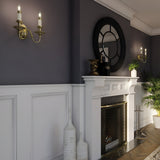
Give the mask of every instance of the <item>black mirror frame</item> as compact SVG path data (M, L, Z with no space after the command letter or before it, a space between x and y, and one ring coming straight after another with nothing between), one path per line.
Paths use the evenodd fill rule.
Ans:
M107 17L100 19L96 24L94 29L93 38L93 47L96 59L100 59L100 55L99 48L98 40L100 31L101 30L103 26L108 25L110 25L114 27L118 34L120 39L120 43L121 47L120 48L120 53L119 60L115 65L111 65L110 68L111 72L114 72L118 70L122 65L124 61L125 57L126 45L124 35L122 30L120 26L113 18L109 17Z

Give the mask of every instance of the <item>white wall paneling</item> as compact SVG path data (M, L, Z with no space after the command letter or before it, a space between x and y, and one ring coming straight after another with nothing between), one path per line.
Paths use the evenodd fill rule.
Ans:
M5 160L63 160L63 131L68 119L68 110L72 105L72 89L71 85L34 85L12 86L1 86L0 89L0 146L0 159Z
M151 110L145 107L143 103L141 102L142 98L145 94L140 83L136 83L137 78L125 77L92 77L85 77L85 84L80 84L42 85L31 85L9 86L0 86L0 160L63 160L63 139L64 127L66 126L68 118L68 112L73 103L73 122L77 130L77 140L79 140L79 133L81 132L87 142L88 142L89 146L90 159L97 160L100 156L101 140L100 129L100 113L101 97L105 97L117 95L123 95L128 101L129 116L128 118L133 120L128 122L129 131L128 141L133 140L133 133L136 128L136 116L134 122L134 104L141 107L144 111L140 113L140 128L152 122ZM135 92L134 90L135 84L136 85Z
M72 87L72 92L73 98L72 96L73 104L72 102L73 106L73 122L76 128L77 134L77 140L79 140L80 136L80 131L82 135L83 138L84 136L84 117L85 119L84 114L84 102L85 104L84 99L85 98L84 95L85 85L83 84L73 84Z
M8 95L9 96L0 96L0 159L7 160L16 160L16 156L17 156L16 152L16 148L17 144L16 143L16 125L17 127L16 112L17 108L16 107L16 96L12 96Z
M142 82L140 82L136 85L135 90L136 92L135 97L136 101L135 102L135 110L137 109L137 108L141 110L141 112L139 114L140 122L139 127L141 128L151 123L153 123L153 119L152 115L155 114L155 111L150 109L151 108L146 107L143 101L143 97L147 95L147 94L146 90L145 92L142 86ZM138 114L135 112L135 130L138 129Z

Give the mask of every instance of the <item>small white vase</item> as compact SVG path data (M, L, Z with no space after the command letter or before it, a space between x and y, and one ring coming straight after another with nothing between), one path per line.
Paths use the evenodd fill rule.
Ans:
M131 77L137 77L137 70L133 69L132 71L131 69Z
M160 129L160 116L155 115L153 116L153 120L155 127L155 128Z

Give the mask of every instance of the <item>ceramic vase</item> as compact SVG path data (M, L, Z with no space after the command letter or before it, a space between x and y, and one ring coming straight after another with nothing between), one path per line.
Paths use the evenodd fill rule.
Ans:
M76 160L76 130L72 123L71 116L69 116L69 119L67 124L64 130L64 160Z
M78 141L77 148L77 160L88 160L88 145L85 141L84 143L84 140L82 136L82 133L80 136L80 140Z

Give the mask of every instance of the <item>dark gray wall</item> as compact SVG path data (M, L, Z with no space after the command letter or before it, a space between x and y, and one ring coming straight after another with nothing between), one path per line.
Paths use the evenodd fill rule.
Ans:
M130 26L130 22L126 19L121 16L102 6L92 0L79 0L80 2L80 60L79 58L80 63L78 62L77 62L80 66L79 79L75 81L74 80L76 79L72 79L74 83L78 83L82 82L81 77L83 75L87 75L89 72L89 64L88 59L96 58L94 56L94 54L92 44L92 39L94 27L96 23L100 18L105 17L111 17L115 19L120 25L124 33L125 38L126 42L126 55L125 60L121 68L116 72L112 73L112 75L121 76L128 76L131 74L128 70L128 64L136 57L140 47L141 46L146 47L150 52L150 36L147 35L131 27ZM79 10L74 14L78 14ZM147 67L141 66L142 67L146 68Z
M81 83L82 81L81 76L89 74L89 64L88 59L95 58L93 53L92 40L93 30L96 23L100 18L108 16L114 18L121 26L125 36L126 42L126 57L123 65L120 70L119 70L111 75L130 75L128 69L128 65L136 55L141 45L149 49L150 51L150 37L147 35L131 27L129 21L106 8L91 0L47 0L43 1L35 0L29 0L25 1L21 0L1 0L0 7L0 36L1 34L0 43L0 84L31 84L54 83ZM18 3L22 6L23 18L24 23L29 26L32 31L36 31L37 21L37 12L42 11L44 30L46 31L46 35L42 37L42 40L40 44L34 44L30 38L23 41L19 40L17 36L16 31L13 27L16 23L16 12Z
M150 36L147 35L131 27L130 26L130 22L126 19L117 14L102 6L91 0L79 0L81 1L80 12L81 10L80 19L80 34L81 32L80 41L80 53L81 57L80 62L81 60L81 67L80 65L82 75L86 75L88 72L88 59L93 58L94 58L94 56L92 44L92 40L93 30L96 23L100 18L105 17L111 17L115 19L120 25L124 33L125 38L126 42L126 55L125 60L121 68L116 72L112 73L112 75L126 76L130 76L130 72L128 70L128 64L133 60L131 59L136 58L138 52L140 47L141 46L146 47L150 52Z
M0 30L0 84L28 84L51 83L70 83L70 67L71 62L70 47L70 0L46 0L42 1L36 0L29 0L25 1L21 0L0 0L0 23L1 21ZM23 20L26 25L29 26L32 31L35 31L37 26L37 15L40 10L42 12L44 29L46 35L42 37L42 40L40 44L34 44L30 38L23 41L19 40L17 36L16 31L13 27L16 23L16 14L18 4L20 4L22 8L23 16Z
M153 36L152 39L152 45L151 43L152 49L152 53L151 57L152 63L151 62L152 66L151 64L152 70L152 72L154 76L160 76L160 36Z
M151 37L136 29L131 27L130 44L129 49L130 47L129 52L130 54L132 59L133 59L137 58L137 54L140 53L140 47L143 46L143 48L147 48L147 63L143 64L145 63L140 63L140 68L138 70L138 76L140 77L140 81L146 81L146 79L151 72ZM129 58L128 63L130 63L131 58L130 60Z

